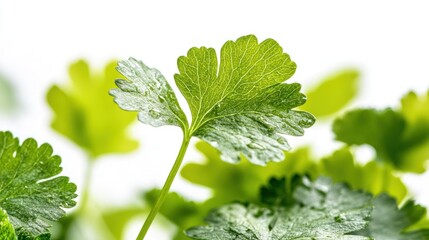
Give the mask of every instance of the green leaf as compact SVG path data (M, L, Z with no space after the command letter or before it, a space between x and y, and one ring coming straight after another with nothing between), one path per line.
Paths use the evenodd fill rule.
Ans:
M141 215L143 211L142 208L138 207L127 207L125 208L110 210L102 213L102 217L107 227L114 238L115 239L122 239L128 223L134 218Z
M165 79L156 69L152 69L133 59L121 62L118 68L128 79L116 81L118 88L110 92L114 97L119 106L125 110L138 111L141 121L155 126L168 125L174 125L182 127L186 138L193 136L199 137L219 149L222 153L222 159L228 162L238 162L243 154L252 163L264 165L269 161L281 161L284 157L283 150L291 149L282 134L297 136L303 135L304 129L313 125L315 120L312 115L306 112L291 110L305 103L306 97L300 92L300 85L296 83L288 84L282 83L292 76L295 71L296 65L275 41L271 38L259 43L254 35L247 35L235 41L227 41L221 49L219 65L214 49L205 47L197 48L191 48L186 56L179 57L178 62L179 73L174 76L179 89L187 101L192 114L192 125L188 128L186 118L179 106L173 92Z
M17 138L14 138L10 132L0 132L0 164L2 167L0 170L0 208L6 211L19 239L49 239L49 233L50 221L56 221L65 215L65 211L61 208L72 208L76 203L73 199L77 196L75 193L76 189L76 185L69 182L69 178L62 176L57 176L62 170L60 166L61 160L59 156L52 156L53 151L50 145L45 143L38 147L37 143L34 139L30 138L26 140L20 146Z
M177 225L180 229L185 229L191 226L196 222L199 223L204 216L200 212L207 213L201 210L203 209L201 205L192 201L188 201L182 196L174 192L170 192L167 196L165 202L161 208L160 213L169 220ZM157 199L160 192L158 189L153 189L144 194L144 199L148 204L153 205Z
M210 213L206 219L209 225L191 228L186 232L188 236L194 239L268 239L272 240L279 239L285 240L290 239L370 239L365 237L348 234L354 231L362 229L366 226L369 215L372 209L371 196L361 192L351 190L342 184L334 184L323 177L312 183L305 177L300 181L293 181L299 186L292 186L294 202L290 202L282 206L271 207L252 204L231 204L219 208ZM273 187L285 187L280 184Z
M179 105L175 95L171 87L168 83L165 78L157 69L147 67L143 62L130 58L129 60L119 61L117 70L125 76L129 81L120 79L115 81L119 89L112 89L110 93L114 98L114 100L123 110L139 112L138 118L142 122L156 127L164 125L173 125L178 126L184 129L188 127L187 119Z
M240 38L234 42L230 40L224 44L221 50L219 67L218 67L215 49L202 47L190 49L186 57L182 56L178 60L179 74L174 75L177 85L188 102L191 109L194 135L210 143L222 152L221 158L228 162L238 162L242 153L252 163L264 165L269 161L279 161L284 158L283 151L290 149L286 139L278 134L285 134L297 136L303 135L303 129L311 126L314 122L313 116L305 112L294 111L292 109L305 103L306 97L300 93L300 84L281 84L292 76L297 66L275 41L271 38L259 43L254 35L249 35Z
M104 154L124 152L128 152L137 148L137 142L128 136L127 129L135 118L135 114L127 113L118 109L106 93L114 86L112 79L123 77L115 69L116 62L112 62L106 65L103 73L92 73L88 65L83 59L72 64L69 69L70 78L71 82L62 87L55 85L50 88L47 94L47 100L55 115L52 124L52 128L68 138L81 147L93 158L97 157Z
M17 237L16 235L13 227L9 220L7 213L2 209L0 207L0 239L9 240L13 240L17 239Z
M358 92L358 84L360 75L358 71L354 69L345 69L323 79L318 85L307 92L307 100L306 104L299 108L305 111L311 112L316 118L327 117L336 113L346 106L350 101L354 99Z
M429 229L422 229L410 231L405 231L406 228L416 223L425 216L426 209L414 203L413 201L407 201L399 210L395 200L387 195L383 194L376 198L374 202L374 209L372 214L370 223L366 229L357 233L364 235L369 236L377 240L429 240Z
M429 121L423 120L416 123L411 122L409 117L405 118L404 115L391 109L380 110L370 109L358 109L349 112L342 117L335 120L333 128L337 140L343 141L349 145L360 145L367 144L371 146L376 150L377 156L376 160L390 164L398 170L422 173L425 169L425 162L429 157L429 152L427 148L429 145Z
M299 149L286 154L285 160L280 162L269 162L266 166L262 166L251 164L248 160L244 158L237 164L231 164L221 160L219 151L207 143L203 142L198 142L195 147L205 155L206 159L204 163L189 163L185 165L181 171L181 175L190 182L204 186L213 190L213 197L212 201L217 203L213 206L218 206L233 201L257 201L260 187L268 181L268 179L274 176L290 176L296 174L302 174L310 172L315 167L315 163L310 158L309 149L305 148Z
M403 162L403 168L412 170L415 169L419 172L423 172L425 168L425 164L426 160L429 160L429 90L426 95L418 96L413 92L410 92L400 100L402 104L401 112L406 120L407 122L407 128L404 134L404 141L407 147L403 152L403 158L407 160Z
M159 211L166 219L172 223L177 226L177 231L172 239L177 240L186 240L190 238L185 235L184 230L196 225L203 224L203 219L207 214L211 208L206 206L206 203L198 203L186 199L178 193L174 192L169 192L166 197L165 204L163 204ZM148 205L151 209L154 205L159 195L160 191L159 189L152 189L151 191L145 192L143 196L145 201Z
M371 161L364 165L361 165L356 163L352 154L349 149L344 148L334 152L331 156L322 159L319 165L319 174L331 177L335 182L345 182L354 189L358 189L367 191L375 195L382 193L387 193L391 196L395 197L398 201L402 201L406 197L407 193L406 187L399 177L394 174L392 167L384 164L381 164L375 161Z

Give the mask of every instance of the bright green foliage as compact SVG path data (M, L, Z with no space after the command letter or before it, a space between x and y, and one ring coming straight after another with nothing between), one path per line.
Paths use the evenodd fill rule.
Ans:
M73 199L77 196L75 193L76 189L76 185L70 183L67 177L57 176L62 170L60 166L61 160L59 156L52 156L53 151L50 145L45 143L38 147L37 142L33 139L27 139L20 146L17 138L14 138L10 132L0 132L0 164L2 167L0 170L0 208L6 211L19 239L49 239L49 233L50 221L55 221L64 216L66 212L61 208L68 208L72 207L76 204Z
M362 229L366 226L368 217L372 209L371 196L358 191L353 191L342 184L334 184L326 178L321 178L313 183L306 178L299 180L295 178L288 188L286 181L271 181L271 183L284 183L269 186L270 190L281 188L270 192L268 205L244 204L235 203L220 207L211 212L206 219L209 225L191 228L186 232L188 236L194 239L223 239L244 239L273 240L302 239L370 239L348 233ZM292 201L276 201L282 205L273 205L272 200L274 196L273 192L282 193L278 198L288 198ZM290 190L283 194L285 188ZM264 200L266 196L262 194L261 198Z
M228 162L239 162L241 153L252 163L263 165L268 161L278 161L284 159L283 150L290 149L285 138L278 134L303 135L303 128L310 127L314 122L314 118L308 113L290 110L305 103L305 96L299 92L300 84L281 84L295 73L296 65L275 41L269 38L259 44L255 36L250 35L239 38L236 42L230 41L226 42L221 50L219 67L218 68L216 53L214 49L202 47L190 49L186 57L179 57L178 64L180 74L174 75L177 85L188 102L192 113L193 130L195 135L215 146L222 152L222 159Z
M4 210L0 209L0 239L5 240L13 240L17 239L14 229L11 223L10 222L6 212Z
M137 146L137 142L129 137L126 130L135 118L135 114L127 113L118 109L112 102L110 97L106 94L114 85L111 80L124 77L115 70L116 63L112 62L106 65L103 73L91 73L89 66L85 61L81 60L72 64L69 69L70 79L70 83L62 87L54 85L47 94L47 100L55 114L52 126L55 130L68 138L87 151L93 159L103 154L133 151Z
M329 76L324 79L314 88L307 92L307 102L300 109L310 112L318 118L330 116L336 113L343 108L356 96L358 92L359 72L354 69L346 69Z
M419 97L413 91L404 96L401 101L402 105L401 112L406 120L407 122L407 128L404 134L404 140L408 147L404 151L403 156L406 161L404 164L404 169L416 169L420 172L424 171L424 161L429 159L429 90L427 94Z
M345 182L354 189L366 190L374 194L385 192L389 193L399 201L403 200L407 192L403 182L386 166L374 162L370 162L363 166L355 163L353 156L347 148L339 150L318 162L312 159L308 148L302 148L286 154L285 160L277 163L271 162L264 167L252 164L245 159L234 165L222 161L218 150L204 142L198 142L196 146L199 151L204 154L206 158L203 164L189 163L183 167L181 173L184 178L196 184L210 188L213 192L213 196L203 203L195 203L187 201L173 193L167 197L168 207L162 207L160 213L181 229L185 229L193 226L202 224L202 216L207 215L209 210L234 201L249 201L255 203L260 202L259 195L259 189L273 176L291 176L297 174L308 174L315 178L322 175L329 176L336 182ZM152 205L157 195L155 191L146 193L146 201ZM186 239L180 229L174 239Z
M311 172L315 167L315 163L310 160L309 151L307 148L299 149L286 154L286 160L279 162L270 162L265 167L252 164L244 158L238 164L231 164L221 160L219 151L207 143L202 141L197 143L196 148L206 156L206 162L203 164L190 163L184 166L181 172L182 176L186 179L194 183L208 187L213 190L213 196L209 199L201 203L196 203L188 201L175 193L170 193L167 197L166 202L160 210L160 213L170 221L178 226L179 230L173 239L177 240L188 239L183 233L183 229L186 229L192 226L203 224L202 220L208 213L211 209L237 200L246 201L258 202L260 187L267 182L270 177L275 176L290 176L294 174L302 174ZM157 191L154 190L146 193L145 197L147 204L153 204L157 196Z
M1 74L0 76L0 110L3 111L12 111L17 104L16 96L15 96L13 87L11 85Z
M192 201L187 200L177 193L171 191L168 195L163 205L160 210L161 214L165 217L170 221L176 224L179 229L185 229L190 227L196 224L202 223L202 220L209 210L204 207L204 203L196 203ZM160 192L159 190L154 189L144 194L145 201L150 204L153 204L156 200ZM181 239L176 237L175 239ZM181 233L177 235L182 235Z
M347 148L345 148L337 151L327 158L322 159L319 165L319 174L331 177L335 182L344 182L350 185L354 189L361 189L369 192L375 195L385 192L397 199L398 201L402 201L408 193L406 187L399 178L393 172L393 170L390 166L381 164L375 161L371 161L363 166L355 163L353 156Z
M411 116L405 118L402 114L391 109L387 109L380 111L372 109L360 109L351 111L346 114L342 118L336 119L333 125L333 130L336 136L336 139L344 142L350 145L359 145L368 144L376 149L378 161L390 164L395 168L403 171L422 172L425 170L425 162L429 157L429 152L427 149L429 145L429 121L425 121L423 117L418 121L411 121L412 117L422 113L423 111L414 112L410 111L406 114ZM408 97L403 101L411 104L412 100Z
M277 163L272 162L263 167L251 164L245 158L238 164L233 165L221 161L219 152L208 144L203 142L197 142L196 148L207 157L203 164L191 163L184 166L181 173L184 178L192 182L209 188L213 190L213 194L212 201L216 201L219 205L235 200L255 202L258 198L258 193L260 186L268 181L268 179L274 176L291 176L297 174L308 174L314 177L325 175L330 177L337 182L344 182L348 184L354 189L361 189L375 194L386 192L401 201L406 196L406 188L399 178L393 174L392 170L387 166L382 165L375 162L370 162L364 166L355 163L353 156L348 149L342 149L337 151L331 156L325 158L318 162L311 158L309 148L302 148L286 154L285 160Z
M114 97L119 106L125 110L138 111L141 121L155 126L159 126L168 124L183 127L186 139L192 136L199 137L219 149L222 153L222 159L228 162L238 162L242 153L250 162L264 166L269 161L281 161L284 157L283 151L290 148L286 140L281 134L298 136L303 135L304 129L314 124L314 117L306 112L291 110L305 103L306 97L300 92L300 85L296 83L290 84L282 83L293 75L296 65L275 41L271 38L259 43L254 35L247 35L235 41L227 41L221 49L219 65L215 49L203 47L190 49L187 56L183 56L178 59L179 74L175 75L176 84L188 102L192 115L192 124L188 129L186 120L169 85L158 70L149 68L141 62L132 59L120 62L118 69L129 79L116 82L119 89L115 89L110 92Z
M268 181L268 179L274 176L290 176L296 174L302 174L311 172L315 165L310 158L308 148L299 149L290 153L286 153L285 160L277 163L273 162L268 163L267 166L261 166L255 165L244 159L237 164L231 164L221 161L219 151L204 142L197 142L196 148L206 156L206 162L202 164L190 163L183 167L181 174L184 178L192 182L209 188L213 190L213 201L217 202L217 206L233 201L250 201L254 202L258 200L259 188Z
M103 220L109 230L111 234L114 239L122 239L125 230L129 221L136 217L141 215L143 213L143 209L139 207L129 207L125 208L117 209L107 211L102 213Z
M376 240L429 240L429 229L423 229L411 231L405 231L405 229L414 224L424 217L427 210L411 201L407 201L399 210L395 200L388 196L383 194L376 198L374 202L374 209L372 213L370 223L366 229L358 232L360 234L371 237Z

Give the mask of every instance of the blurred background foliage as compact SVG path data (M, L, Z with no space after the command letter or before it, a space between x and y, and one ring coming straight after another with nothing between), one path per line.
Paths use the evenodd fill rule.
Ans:
M0 73L0 113L5 114L9 114L16 109L18 105L18 101L16 95L15 90L11 83L9 82L5 76Z
M306 92L307 102L299 108L313 114L318 120L331 117L336 114L337 114L359 94L359 83L360 75L358 69L344 69L327 76L320 81L312 88Z
M119 72L115 70L116 65L116 61L110 61L105 67L104 71L99 72L91 70L87 62L83 60L78 60L70 65L69 69L70 81L64 86L59 86L55 85L50 88L47 94L47 102L55 114L51 125L53 129L72 141L88 153L91 159L95 159L101 155L112 153L122 153L129 152L136 149L138 145L137 141L129 137L127 130L128 126L136 119L136 114L125 112L112 104L112 98L107 94L110 89L114 88L114 80L123 77Z

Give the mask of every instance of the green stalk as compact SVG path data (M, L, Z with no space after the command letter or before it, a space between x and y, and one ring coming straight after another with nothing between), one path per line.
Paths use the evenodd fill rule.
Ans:
M88 157L88 164L86 170L85 169L84 181L81 193L80 208L79 206L78 212L81 213L85 211L89 200L89 190L92 180L93 168L94 162L94 158L90 157Z
M151 210L142 227L137 237L137 240L143 240L152 223L160 208L164 202L167 195L177 173L180 167L191 139L191 135L190 135L185 131L181 147L178 154L174 164L171 170L157 200L154 206Z

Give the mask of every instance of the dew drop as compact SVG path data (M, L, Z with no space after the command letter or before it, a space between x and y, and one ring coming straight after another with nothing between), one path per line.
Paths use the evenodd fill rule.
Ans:
M261 150L265 149L263 146L256 143L251 143L247 144L247 148L248 147L252 149L257 149Z
M278 143L282 145L286 144L285 140L282 138L278 138L276 139Z
M158 97L158 98L160 102L160 103L164 103L165 102L165 98L164 98L161 96Z
M336 215L334 219L335 221L336 222L341 223L344 219L339 215L337 217Z
M156 110L152 109L150 111L149 109L149 113L148 111L150 117L153 118L159 118L161 114Z

